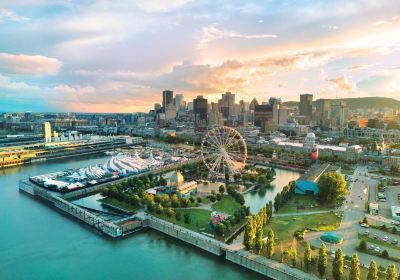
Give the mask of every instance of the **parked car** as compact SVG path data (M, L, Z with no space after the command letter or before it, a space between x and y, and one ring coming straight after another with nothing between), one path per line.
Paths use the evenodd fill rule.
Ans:
M398 244L398 240L397 239L393 239L391 242L391 244L395 245Z
M370 232L369 230L366 230L363 234L367 236L371 233Z
M369 228L369 225L364 223L363 224L362 222L361 227L368 228Z
M373 250L375 249L375 246L373 245L369 245L368 249Z
M400 222L395 220L392 220L391 223L393 225L400 225Z
M382 239L382 241L386 242L390 239L386 236L384 236Z
M378 253L380 253L380 247L376 246L378 247L375 247L374 251Z
M374 239L379 239L378 235L375 234L374 237Z

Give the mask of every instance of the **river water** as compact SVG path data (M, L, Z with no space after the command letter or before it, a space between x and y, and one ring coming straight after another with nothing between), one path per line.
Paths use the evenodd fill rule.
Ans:
M72 168L82 167L104 162L109 156L98 155L94 156L60 160L0 170L0 279L27 279L31 280L40 279L150 279L176 280L183 279L267 279L255 273L179 241L152 230L145 230L134 234L126 238L117 240L111 240L104 238L78 222L55 211L46 205L18 191L18 180L32 176ZM251 198L256 202L266 204L259 198Z

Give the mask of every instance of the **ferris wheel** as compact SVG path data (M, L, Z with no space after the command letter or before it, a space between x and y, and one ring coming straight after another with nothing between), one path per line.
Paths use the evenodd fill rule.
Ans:
M218 176L223 176L227 173L231 175L237 173L244 167L247 156L247 147L245 141L239 132L232 128L224 126L218 127L211 130L206 133L202 141L201 148L203 162L209 170L211 175Z

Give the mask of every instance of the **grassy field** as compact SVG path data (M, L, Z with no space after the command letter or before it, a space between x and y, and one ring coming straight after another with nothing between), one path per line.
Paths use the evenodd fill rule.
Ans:
M298 195L294 194L292 198L287 201L281 209L277 212L278 214L293 213L310 212L314 211L318 211L333 210L334 208L334 204L323 205L319 204L316 200L316 197L307 195ZM298 207L305 208L303 209L299 209Z
M307 228L317 231L330 231L334 230L338 228L340 224L341 218L331 213L326 213L322 214L317 214L300 216L284 217L280 217L272 218L271 220L264 229L264 235L266 236L267 232L271 227L275 233L275 235L285 246L290 245L294 237L294 233L299 230L304 230Z
M109 197L101 199L99 201L112 207L112 206L116 206L115 207L123 210L129 212L136 212L139 208L140 210L141 206L134 206L124 202L113 198L107 198Z
M173 223L189 229L198 232L206 232L212 234L213 233L209 225L211 214L211 210L201 209L178 209L174 212L181 212L181 217L180 221L176 220L175 216L169 217L164 214L153 214L155 216ZM190 223L188 224L184 222L184 214L189 212L190 216Z
M221 200L217 202L212 205L212 209L219 212L223 212L228 214L231 215L237 210L241 208L241 205L232 198L231 196L225 195Z

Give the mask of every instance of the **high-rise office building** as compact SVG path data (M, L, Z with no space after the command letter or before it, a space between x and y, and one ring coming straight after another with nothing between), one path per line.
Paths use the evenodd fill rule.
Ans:
M50 122L44 122L43 127L44 137L45 139L45 143L51 143L51 126Z
M330 127L330 119L331 103L329 99L320 99L316 100L316 106L315 119L317 124L322 127Z
M184 98L182 94L176 94L174 98L174 104L176 108L177 111L183 110L184 106L183 104L184 102Z
M230 93L232 92L227 92L224 94L222 94L222 96L220 100L218 102L219 106L224 118L228 119L230 116L234 115L234 113L235 107L234 109L235 101L235 94Z
M349 111L346 102L339 100L332 100L331 103L330 112L330 117L332 120L332 122L337 129L341 129L346 128L349 115Z
M203 98L203 96L198 96L197 98L193 100L193 109L194 121L196 126L201 126L206 127L207 125L207 110L208 106L207 103L207 99Z
M299 110L299 114L304 117L307 121L311 120L312 114L312 107L313 95L311 94L301 94L300 97Z
M264 131L268 130L273 123L273 105L267 104L265 105L255 105L254 112L254 125L259 127Z
M173 91L169 90L164 90L163 92L163 96L162 111L165 113L168 106L168 105L173 103Z

